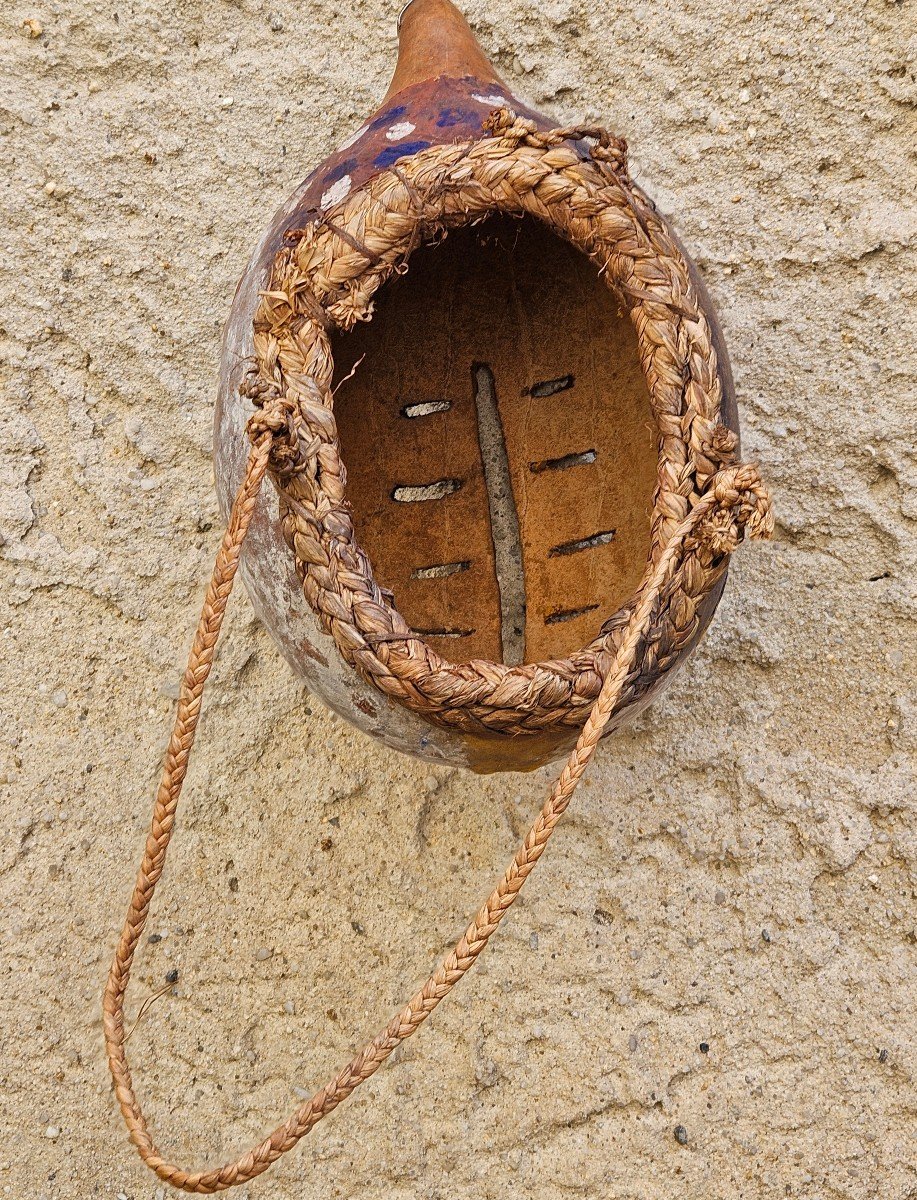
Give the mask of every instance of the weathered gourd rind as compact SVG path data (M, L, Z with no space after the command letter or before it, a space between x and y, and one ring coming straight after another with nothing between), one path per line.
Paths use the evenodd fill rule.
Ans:
M215 420L216 483L223 514L227 514L242 477L249 446L244 427L252 409L237 391L253 355L252 325L260 291L267 286L272 264L288 230L300 228L401 157L437 145L481 137L483 122L492 109L507 106L547 129L553 123L516 100L501 83L472 76L457 78L442 76L410 85L386 102L372 118L305 180L274 218L255 251L238 288L225 330ZM280 530L277 498L272 488L262 492L242 557L241 574L254 608L294 671L334 710L360 729L382 739L388 746L429 759L485 771L533 768L550 761L572 746L576 732L568 729L514 738L470 735L430 725L424 718L397 704L369 685L341 656L334 641L306 603L291 554ZM691 272L714 333L724 401L722 420L737 432L731 373L711 304L696 272ZM608 733L643 710L676 668L651 683L609 727ZM722 591L722 580L698 608L699 629L679 661L679 667L705 631Z
M216 483L221 509L226 517L243 475L249 447L245 426L253 407L238 391L253 354L252 325L260 291L267 286L273 261L288 229L301 228L326 208L405 155L428 147L482 136L482 124L492 109L508 105L547 128L551 123L518 101L501 84L469 76L458 79L439 77L410 86L389 101L317 169L310 174L276 214L257 247L240 282L224 332L215 420L214 448ZM379 737L394 748L427 758L480 769L501 769L502 758L496 745L468 746L477 740L435 728L371 688L341 657L333 639L323 631L317 617L306 604L291 554L280 531L278 505L273 489L262 490L242 557L240 573L254 608L293 670L333 709L363 731ZM541 750L529 744L525 766L538 766L558 753L555 741Z

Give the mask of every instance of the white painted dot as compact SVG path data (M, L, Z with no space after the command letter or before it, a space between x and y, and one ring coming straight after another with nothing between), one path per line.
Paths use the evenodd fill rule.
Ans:
M396 141L405 137L414 131L416 127L414 124L408 121L403 121L393 125L386 131L386 138L391 141Z
M351 176L348 174L333 183L331 187L321 196L321 207L324 209L332 206L338 203L346 197L351 189Z
M499 94L482 95L475 92L471 97L476 101L490 107L506 105L506 98Z

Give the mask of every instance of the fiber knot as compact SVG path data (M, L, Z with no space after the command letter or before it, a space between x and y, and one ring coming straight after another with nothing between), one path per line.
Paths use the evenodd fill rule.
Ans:
M735 455L738 448L738 437L733 431L719 422L714 428L710 440L711 450L721 463L731 465L734 461Z
M746 535L750 539L768 539L773 535L774 521L769 494L754 464L743 463L720 471L712 478L707 494L712 495L714 502L712 509L698 524L696 534L697 543L705 547L716 557L731 554Z
M483 124L484 131L492 133L494 137L498 137L515 145L522 143L539 144L533 140L538 136L537 126L534 121L520 117L511 109L507 107L493 109Z
M611 134L602 127L586 127L583 131L583 136L593 138L594 143L590 151L591 156L594 161L607 163L612 171L626 180L629 179L628 146L625 138Z
M295 422L296 403L288 397L279 393L275 385L269 385L266 392L252 398L258 407L247 422L247 433L253 444L269 439L271 468L275 475L282 477L296 473L300 468L299 440Z

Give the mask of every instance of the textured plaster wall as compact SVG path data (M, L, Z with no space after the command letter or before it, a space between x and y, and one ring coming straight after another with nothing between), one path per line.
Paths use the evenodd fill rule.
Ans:
M670 214L704 270L731 344L748 454L763 462L780 514L776 543L742 551L706 645L636 729L606 745L542 864L485 960L402 1053L249 1194L252 1200L339 1197L434 1200L790 1197L900 1200L917 1195L917 832L914 813L915 619L915 3L880 0L646 0L474 3L468 16L510 84L559 118L600 118L630 139L636 175ZM285 0L9 0L1 7L0 570L2 574L0 1195L25 1199L164 1196L127 1144L102 1057L99 994L142 840L178 677L219 531L208 452L220 330L239 274L261 226L301 175L356 126L384 90L394 53L394 7ZM241 594L233 605L167 874L136 970L131 1010L175 969L179 980L130 1041L141 1092L166 1150L195 1166L239 1150L342 1063L426 973L496 877L543 796L551 773L481 779L395 757L336 721L292 679Z

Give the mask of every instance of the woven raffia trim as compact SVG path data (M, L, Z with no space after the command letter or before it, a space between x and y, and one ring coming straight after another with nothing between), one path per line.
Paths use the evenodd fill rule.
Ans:
M275 424L278 400L287 418L286 437L276 437L269 470L279 493L282 531L294 554L306 599L348 662L387 696L437 723L469 732L525 733L581 724L597 696L631 614L673 530L696 503L714 472L735 461L736 438L720 421L722 395L712 332L698 299L687 261L652 204L628 178L624 145L595 129L564 129L545 134L506 110L497 110L489 121L490 138L421 151L376 176L310 226L288 236L254 319L257 374L243 390L257 403L272 398ZM372 317L374 293L396 272L403 272L415 247L496 212L539 219L591 258L632 319L658 434L659 459L646 572L635 596L603 626L602 635L571 657L515 667L479 660L453 665L417 636L376 581L368 558L356 540L345 487L346 475L333 409L330 328L347 330ZM634 703L673 665L699 632L698 606L720 579L727 559L709 538L690 542L665 592L618 702L617 713ZM598 138L587 159L573 142L586 136ZM258 414L250 422L253 437L259 431Z

